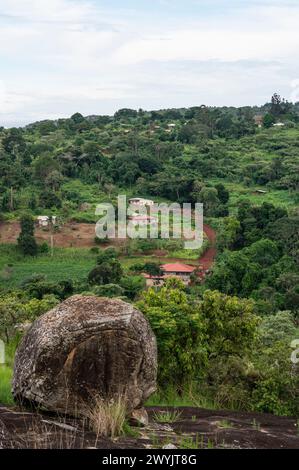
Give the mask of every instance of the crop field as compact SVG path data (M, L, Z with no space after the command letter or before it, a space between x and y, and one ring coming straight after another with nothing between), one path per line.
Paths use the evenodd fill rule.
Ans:
M23 280L35 274L41 274L46 276L48 280L53 282L70 279L78 281L85 281L89 272L93 268L96 263L96 256L87 249L55 248L53 256L46 254L31 258L25 257L19 254L14 245L0 245L0 267L1 285L5 288L11 288L18 287Z

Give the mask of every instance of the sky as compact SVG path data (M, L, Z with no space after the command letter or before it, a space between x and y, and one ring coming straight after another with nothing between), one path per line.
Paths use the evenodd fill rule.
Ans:
M77 112L87 115L96 114L112 114L121 107L154 109L197 106L203 104L211 106L233 106L260 105L268 101L275 91L291 101L299 101L299 0L64 0L0 0L0 126L20 126L40 120L68 117Z

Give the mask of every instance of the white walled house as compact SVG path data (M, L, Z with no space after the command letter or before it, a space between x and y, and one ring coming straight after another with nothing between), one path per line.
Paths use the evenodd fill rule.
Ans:
M137 214L129 216L129 218L130 222L135 226L155 226L158 224L158 220L157 218L146 215L135 215Z
M48 227L49 225L50 220L48 216L39 216L37 217L38 225L41 227Z
M37 220L39 227L49 227L49 226L51 222L54 226L55 225L57 220L57 216L51 216L53 217L45 216L39 216L38 215Z
M152 206L154 205L154 201L149 199L141 198L132 198L129 200L129 204L131 205L138 206L143 206L141 207L148 206Z

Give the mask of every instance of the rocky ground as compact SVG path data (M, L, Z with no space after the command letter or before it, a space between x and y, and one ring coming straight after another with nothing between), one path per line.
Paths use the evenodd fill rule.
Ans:
M299 438L298 421L292 418L284 417L277 417L265 414L224 411L206 410L198 408L186 408L168 409L164 407L147 408L151 423L145 428L130 428L125 436L115 439L101 438L97 439L95 435L84 427L84 423L70 418L58 417L52 414L36 414L0 406L0 448L5 449L17 448L84 449L89 448L112 449L145 448L161 448L170 443L179 448L256 448L260 449L269 448L294 448L299 449ZM168 418L173 422L164 422Z

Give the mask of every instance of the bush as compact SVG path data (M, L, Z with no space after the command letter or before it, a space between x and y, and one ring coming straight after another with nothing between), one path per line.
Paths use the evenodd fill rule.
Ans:
M255 365L260 371L260 379L256 381L254 389L252 393L252 408L258 411L280 415L299 416L299 410L298 391L299 383L298 366L291 363L290 356L290 345L282 342L277 342L270 348L264 349L259 349L255 357Z
M39 203L41 207L48 209L55 208L61 208L62 206L62 202L55 192L50 190L46 190L40 195L40 199Z
M184 284L175 279L175 286L172 285L171 279L169 279L158 293L153 288L144 293L141 300L136 304L149 320L152 328L157 337L159 361L159 371L158 378L159 382L162 387L172 384L180 390L184 387L185 383L199 377L203 371L206 358L206 350L204 345L205 327L198 305L190 301L184 291Z
M119 283L123 272L121 265L118 260L114 259L104 261L99 264L89 273L88 278L88 283L96 285L102 285L114 283L115 284Z
M112 260L117 258L118 257L118 253L115 248L111 247L105 250L101 251L98 257L97 258L97 264L101 264L103 262Z
M121 279L120 284L123 289L124 293L124 295L130 299L130 300L134 300L137 296L137 295L141 293L145 287L146 283L145 278L142 276L126 276Z
M36 256L38 252L38 247L35 239L34 236L26 234L21 234L18 239L18 245L21 251L24 255L32 256Z
M94 239L95 244L100 245L106 244L109 243L109 239L107 238L100 238L96 236Z
M106 284L106 285L94 287L93 289L93 293L98 296L103 297L107 297L111 298L115 297L119 297L123 296L124 292L124 289L120 286L116 284Z
M45 242L43 243L39 246L39 250L41 254L48 254L50 250L49 245Z
M131 265L129 270L130 270L131 273L136 273L138 274L143 272L144 270L144 264L142 263L136 263Z
M32 298L36 298L40 300L46 295L53 295L63 300L74 293L73 280L65 280L58 283L51 282L47 281L46 276L36 274L24 280L20 285L21 288L26 291L27 295L28 295Z
M149 262L144 264L143 271L144 272L152 276L157 276L162 275L162 271L159 264L157 263L151 262Z

